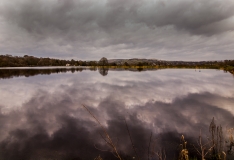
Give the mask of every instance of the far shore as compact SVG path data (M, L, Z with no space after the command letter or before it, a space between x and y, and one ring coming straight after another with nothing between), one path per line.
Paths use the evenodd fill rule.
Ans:
M49 69L64 68L90 68L93 66L30 66L28 67L0 67L0 69Z

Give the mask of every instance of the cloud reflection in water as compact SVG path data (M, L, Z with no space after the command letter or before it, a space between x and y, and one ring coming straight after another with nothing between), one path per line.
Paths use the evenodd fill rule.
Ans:
M108 149L100 135L100 128L94 120L81 105L85 104L107 129L108 133L112 136L114 141L118 143L118 147L123 155L135 156L133 152L124 121L124 118L126 118L133 140L142 159L147 159L147 149L151 131L153 132L153 138L157 140L157 147L162 147L167 148L168 157L172 158L177 155L179 141L179 137L184 134L187 141L192 143L199 133L200 128L205 135L208 135L208 126L214 116L218 125L219 124L230 127L234 125L234 121L233 117L234 113L232 109L234 101L233 77L220 71L210 70L202 70L202 72L196 72L193 70L172 70L148 71L147 72L109 71L107 77L99 76L97 72L84 71L79 73L64 73L48 75L40 75L27 78L23 77L10 79L5 79L0 81L1 96L0 101L1 110L0 121L1 128L0 133L0 148L2 159L40 159L40 157L48 158L67 159L93 159L100 154L105 159L114 159L110 152L102 152L94 147L95 146L104 150Z

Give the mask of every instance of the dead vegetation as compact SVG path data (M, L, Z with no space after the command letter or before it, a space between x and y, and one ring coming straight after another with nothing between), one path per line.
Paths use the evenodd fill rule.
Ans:
M110 136L107 132L107 131L97 118L95 117L93 113L91 113L91 112L84 104L83 106L87 111L95 120L100 126L104 134L104 137L103 138L107 145L110 147L111 151L114 155L116 157L120 160L122 160L122 158L120 156L116 146L113 142Z
M233 134L234 128L227 129L228 136L228 140L226 140L228 150L224 151L224 139L223 135L222 126L216 126L214 118L213 118L210 124L209 129L210 135L204 143L203 140L202 136L202 132L200 131L196 145L192 144L192 145L196 151L201 160L207 160L204 158L208 158L210 160L226 160L226 153L231 154L233 153L232 149L234 146L234 141ZM91 115L101 128L102 132L102 137L105 142L109 147L111 152L117 159L122 160L123 160L117 148L117 145L115 144L105 128L90 110L84 105L82 105L90 115ZM152 133L151 131L148 149L148 160L158 159L159 160L166 160L167 158L166 150L162 148L156 149L156 143L152 143ZM189 158L189 151L187 148L187 142L183 134L181 137L180 149L179 153L178 160L190 160L193 158ZM132 158L135 159L140 160L140 158L138 154L131 135L126 119L124 119L126 128L132 147L133 150L135 154ZM93 160L103 160L101 156L99 155Z

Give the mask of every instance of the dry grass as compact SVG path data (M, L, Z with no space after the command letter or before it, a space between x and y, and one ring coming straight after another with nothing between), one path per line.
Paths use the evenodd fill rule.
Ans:
M111 149L113 151L111 151L114 155L116 157L120 160L122 160L122 159L119 154L116 146L113 142L107 131L97 118L95 117L93 113L91 113L91 111L84 105L82 105L95 120L99 125L101 128L105 136L103 139L104 139L104 140L108 145Z
M186 147L187 143L187 141L185 141L185 139L183 135L181 137L181 142L180 147L181 145L181 150L179 156L179 158L177 159L182 160L189 160L189 158L188 153L189 153Z
M205 158L208 154L209 153L211 159L218 160L226 160L226 154L223 150L223 136L222 127L220 126L216 126L216 125L213 118L211 123L210 124L209 130L211 135L211 138L204 144L203 145L201 131L200 131L198 140L197 141L197 147L193 145L198 154L201 158L201 160L205 160ZM112 139L105 128L101 123L89 109L84 105L82 105L87 111L95 120L99 125L100 126L103 133L102 137L111 150L111 151L114 155L114 156L120 160L122 160L117 148ZM155 156L159 160L166 160L166 157L167 158L165 149L163 149L155 150L155 147L151 146L152 132L151 132L149 144L148 149L148 160L152 159ZM187 141L185 141L185 138L182 134L181 138L180 149L178 160L189 160L189 152L187 148ZM130 132L126 119L125 120L126 129L130 139L132 147L134 151L136 159L140 160L140 157L139 157L131 135ZM229 152L231 152L234 145L233 134L234 128L230 128L230 129L226 131L228 132L230 145L229 146ZM100 155L93 160L103 160Z

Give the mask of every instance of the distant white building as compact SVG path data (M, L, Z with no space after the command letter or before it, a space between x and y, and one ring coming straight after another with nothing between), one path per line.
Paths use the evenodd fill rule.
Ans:
M70 66L70 64L66 64L66 66Z

